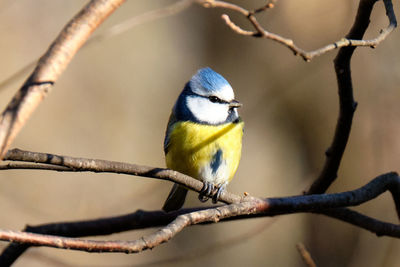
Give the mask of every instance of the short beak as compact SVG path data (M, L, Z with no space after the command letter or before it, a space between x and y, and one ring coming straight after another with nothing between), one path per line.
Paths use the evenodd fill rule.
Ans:
M242 106L242 105L239 101L235 100L233 100L229 103L229 107L232 108L238 108Z

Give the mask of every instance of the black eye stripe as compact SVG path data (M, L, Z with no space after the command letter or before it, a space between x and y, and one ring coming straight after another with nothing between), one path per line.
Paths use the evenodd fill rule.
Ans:
M208 97L209 100L214 103L219 103L228 104L228 102L221 99L216 96L212 95Z
M216 103L226 104L230 104L230 102L228 101L223 100L218 97L214 95L206 96L195 93L192 92L192 93L186 95L191 96L195 96L209 99L211 102Z
M210 96L208 97L211 102L216 103L218 102L219 104L221 100L217 97L215 96Z

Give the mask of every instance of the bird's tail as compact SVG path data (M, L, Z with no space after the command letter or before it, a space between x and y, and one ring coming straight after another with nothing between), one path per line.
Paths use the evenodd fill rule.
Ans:
M177 184L174 184L162 208L165 212L167 212L174 211L179 209L183 206L188 190L185 188Z

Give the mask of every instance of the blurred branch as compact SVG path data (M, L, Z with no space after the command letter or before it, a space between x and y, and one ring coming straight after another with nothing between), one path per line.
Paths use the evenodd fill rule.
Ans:
M38 60L39 59L36 59L28 63L14 73L10 76L4 80L3 79L0 83L0 91L4 89L24 76L32 70L35 66Z
M134 17L132 17L126 20L107 29L102 33L95 35L89 39L85 46L92 44L94 42L109 38L123 33L127 31L136 26L159 19L177 14L183 11L192 5L196 0L181 0L175 2L172 4L159 9L153 10Z
M317 266L312 258L310 253L308 252L303 243L300 243L296 244L296 247L301 256L303 260L306 265L306 266L311 267L315 267Z
M385 4L386 14L389 20L389 25L383 30L380 33L376 38L368 40L363 40L360 38L349 36L330 44L312 51L306 51L296 45L292 39L286 38L274 33L267 31L263 27L258 21L256 17L257 13L274 7L274 1L270 1L262 7L254 10L248 10L244 8L224 1L206 0L196 0L199 4L206 8L222 8L238 12L247 18L253 27L254 31L245 30L233 22L227 14L223 14L222 18L229 27L235 32L241 35L252 36L258 38L270 39L283 45L290 49L295 55L301 56L304 60L309 61L316 57L341 47L351 47L362 46L375 47L381 43L396 27L397 23L391 0L383 0ZM361 0L360 5L363 5L368 2L372 2L374 3L379 0Z
M379 235L386 235L400 238L400 226L379 221L343 208L358 205L373 199L386 191L390 191L396 205L397 213L400 217L400 177L395 173L388 173L374 179L366 185L358 189L342 193L315 195L306 195L287 197L261 199L253 197L241 197L227 192L221 196L227 204L233 201L237 203L224 206L188 209L183 209L176 212L166 213L159 211L150 212L140 211L128 215L89 221L45 225L36 227L28 227L25 231L34 232L39 234L2 230L0 232L0 239L15 242L26 243L22 245L12 244L5 250L0 258L0 264L21 255L30 245L38 245L98 252L121 252L132 253L151 248L167 241L188 226L201 223L213 223L223 220L227 221L248 218L271 216L304 212L310 212L324 214L359 226L374 232ZM31 152L14 149L8 152L5 159L32 162L40 165L40 169L45 169L48 164L49 170L66 171L76 171L111 172L149 177L177 182L196 191L201 191L202 183L190 177L170 170L110 161L78 158ZM101 235L130 230L167 225L154 233L134 241L94 241L59 237L62 236L74 237L92 235ZM54 169L53 166L64 167L64 169ZM27 166L31 169L34 163Z
M110 14L124 2L124 0L92 0L67 24L46 52L40 59L33 72L10 102L0 117L0 160L4 156L15 137L33 112L51 90L54 83L65 69L76 53L79 49L86 41L92 33Z
M307 194L315 194L324 193L335 180L337 178L337 174L343 154L347 144L351 129L353 117L357 104L354 100L353 93L353 89L350 64L352 55L356 48L357 47L342 47L339 51L334 61L336 75L338 85L339 103L339 115L333 140L331 145L326 152L326 159L322 170L319 176L311 186ZM362 39L370 23L370 17L373 7L377 0L361 0L354 23L349 33L347 34L346 39ZM390 21L389 28L382 32L389 33L390 26L393 29L396 25L396 20L393 11L391 0L384 0L385 7Z
M102 33L91 36L83 46L82 49L89 47L93 44L102 40L110 38L123 33L131 29L136 26L159 19L169 16L172 16L181 12L193 4L197 0L180 0L172 4L159 9L153 10L128 19L109 28L103 31ZM26 74L30 69L34 67L38 59L36 59L31 62L27 64L20 69L9 77L4 80L0 82L0 91L8 86Z

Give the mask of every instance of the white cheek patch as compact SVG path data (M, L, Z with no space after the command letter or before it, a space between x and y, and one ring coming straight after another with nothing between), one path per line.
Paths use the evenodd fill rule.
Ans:
M228 116L229 107L228 104L212 103L207 98L196 96L187 97L186 103L188 108L192 113L197 120L207 123L214 124L224 123Z

